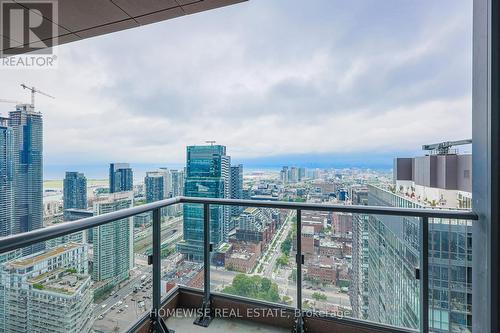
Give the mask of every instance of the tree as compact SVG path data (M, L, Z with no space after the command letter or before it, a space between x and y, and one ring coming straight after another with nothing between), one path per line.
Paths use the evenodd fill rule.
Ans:
M290 305L292 304L292 299L288 296L284 295L286 296L283 296L282 301L282 303Z
M280 256L277 260L276 264L279 266L287 266L289 261L288 255L287 257L285 254L284 254Z
M286 239L282 242L281 247L281 252L287 256L289 256L292 247L292 243L290 234L289 234Z
M263 278L257 275L253 276L248 276L244 274L237 274L232 281L231 285L225 287L222 292L226 293L251 298L264 300L272 302L278 302L281 300L279 295L278 288L277 284L273 282L267 278Z
M312 298L316 300L317 301L325 301L327 300L327 296L325 294L317 292L315 292L312 294Z

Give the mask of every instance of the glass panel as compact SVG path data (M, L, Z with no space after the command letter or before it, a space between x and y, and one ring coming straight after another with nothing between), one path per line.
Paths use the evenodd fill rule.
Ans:
M203 205L183 205L179 204L162 210L162 235L161 239L162 243L162 280L161 284L162 298L174 291L176 286L185 286L198 289L203 289L204 284L203 271L202 251L203 241ZM191 238L185 238L184 235L196 235L195 241ZM184 216L190 216L186 220Z
M296 306L296 266L292 246L293 229L296 221L295 211L263 208L250 208L231 210L229 219L227 238L215 247L211 263L211 291L220 292L275 303Z
M340 317L351 316L352 310L349 297L349 289L351 285L351 280L349 275L352 259L352 215L318 211L302 211L302 252L305 258L303 268L303 299L302 306L304 310L310 310L319 312L323 314Z
M472 259L471 255L472 249L472 223L467 221L443 219L430 219L429 232L429 244L430 248L429 269L434 273L429 278L430 330L438 332L443 331L449 331L472 332L471 322L472 318Z
M151 227L152 213L138 214L132 218L110 223L93 229L93 258L94 300L95 304L92 328L97 331L105 331L124 332L146 314L150 311L152 304L152 266L148 266L146 248L152 241ZM129 234L133 237L131 241L127 241ZM132 257L128 260L127 252L131 253Z

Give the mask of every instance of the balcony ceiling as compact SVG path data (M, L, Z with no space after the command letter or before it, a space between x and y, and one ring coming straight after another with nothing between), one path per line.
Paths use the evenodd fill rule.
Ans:
M58 44L63 44L87 38L106 34L174 18L242 2L248 0L58 0L58 21L54 26L53 32L58 38ZM13 43L4 43L10 41L7 36L1 36L5 42L1 44L6 46L4 50ZM43 41L48 41L56 36L40 36Z

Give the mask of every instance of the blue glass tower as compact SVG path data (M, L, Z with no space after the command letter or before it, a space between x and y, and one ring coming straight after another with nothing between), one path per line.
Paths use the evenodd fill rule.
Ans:
M8 118L0 118L0 237L4 237L11 234L13 218L13 207L14 203L13 198L13 153L14 145L13 147L12 129L8 125Z
M228 198L230 191L229 185L230 173L230 157L226 155L226 147L219 145L212 145L208 146L187 146L187 162L184 195L194 197L223 198ZM178 251L184 254L188 259L197 261L203 259L203 206L194 204L183 204L184 222L183 228L184 234L184 240L178 244ZM229 214L229 208L212 205L210 210L211 242L216 248L227 236L227 226Z
M110 193L122 192L129 191L133 191L133 172L128 163L111 163L109 170L109 189Z
M87 209L87 182L86 178L83 173L73 172L66 172L63 186L64 190L63 205L64 205L65 217L67 216L66 211L68 209Z
M147 172L144 182L145 186L146 202L149 203L160 200L164 199L165 189L164 173L156 172Z
M16 110L9 113L9 125L12 129L13 137L13 176L14 210L12 228L12 234L34 230L43 227L43 127L42 116L40 112L36 112L31 105L27 104L16 105ZM23 254L26 255L43 250L45 246L43 242L23 249Z

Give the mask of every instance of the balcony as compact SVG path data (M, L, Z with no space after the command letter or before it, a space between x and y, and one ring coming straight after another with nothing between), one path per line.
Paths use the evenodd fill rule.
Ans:
M434 236L432 219L444 219L476 221L472 223L474 246L473 283L457 283L454 288L473 291L474 314L473 321L474 332L499 332L498 310L500 295L498 286L499 276L499 203L500 183L498 175L500 157L499 140L499 49L498 44L500 32L498 21L500 17L500 6L494 0L474 0L473 67L472 115L473 119L473 213L372 207L302 205L281 203L210 200L195 198L177 198L72 222L13 236L0 240L0 254L21 249L39 242L58 242L58 238L66 237L133 216L154 212L153 226L155 230L151 237L153 241L152 257L142 259L151 261L153 290L146 289L143 293L152 293L145 297L140 309L135 309L133 322L114 322L105 330L112 331L146 332L152 327L165 332L167 326L180 332L219 330L223 327L235 331L302 331L381 332L432 331L435 324L428 310L438 299L429 293L430 262L444 260L435 253L440 240ZM161 238L160 209L184 203L193 203L205 206L209 210L210 205L241 205L294 210L299 222L302 211L321 210L365 215L404 216L418 220L418 237L408 237L419 248L419 254L413 253L413 261L418 261L415 281L419 290L409 311L416 315L411 324L415 329L396 327L355 319L333 317L303 308L302 241L297 242L296 256L293 261L297 269L296 287L293 304L288 306L229 295L212 290L209 265L204 265L202 289L178 285L162 295ZM69 11L70 15L62 20L54 36L46 36L46 40L59 39L59 43L66 43L184 15L238 1L207 0L203 1L177 1L174 7L146 4L123 9L112 3L95 4L82 11L76 2L64 2L65 8L60 13ZM73 294L80 301L82 317L104 321L91 313L91 300L81 290L87 286L86 280L73 273L62 270L59 276L50 279L47 284L42 281L28 281L41 297L35 300L41 305L52 290L62 290L58 305L71 304ZM283 310L285 315L270 315L265 318L213 318L207 328L191 324L199 317L155 316L167 309L198 309L203 307L216 316L216 310L254 308ZM0 331L27 331L25 309L20 309L19 313L14 313L12 327L5 327L5 322L0 322ZM48 309L37 314L38 321L31 331L45 327L58 312L50 313ZM203 244L204 261L208 260L210 250L209 233L210 218L205 213L205 234ZM449 296L449 308L462 312L464 301ZM375 286L386 291L385 300L393 298L391 283ZM25 295L14 295L8 299L0 299L4 303L25 300ZM113 302L99 304L103 312L113 307ZM75 322L69 322L73 332L80 331ZM297 223L297 234L302 237L301 223ZM392 250L383 242L379 248ZM370 292L372 286L364 286L363 291ZM473 256L467 251L457 255ZM140 284L141 276L132 277ZM394 284L399 281L390 277L389 281ZM75 250L74 256L80 256L79 250ZM468 299L466 311L471 311ZM442 287L448 288L443 278ZM210 321L205 317L199 321Z
M432 331L433 319L429 317L429 263L431 248L429 240L435 219L474 221L479 218L473 213L466 211L401 208L370 206L353 206L247 200L177 197L114 212L49 227L0 239L0 254L38 243L73 235L84 230L108 225L141 214L152 213L152 253L147 258L147 263L152 266L152 288L150 297L147 275L128 278L138 281L132 292L131 284L119 290L116 295L98 305L103 309L120 312L133 314L133 308L138 319L135 323L119 323L118 318L106 323L105 312L100 315L84 313L83 317L97 331L121 331L138 332L145 332L152 328L159 332L175 331L179 332L231 330L237 332L242 332L258 330L268 332L329 332L337 330L344 332L406 332L418 330L422 332ZM418 317L412 327L394 326L360 320L349 315L337 315L348 308L341 305L334 310L326 311L319 305L305 297L305 293L311 294L310 286L306 286L307 275L312 273L304 270L304 264L316 259L308 254L308 227L303 227L302 218L309 211L359 214L365 216L405 217L397 220L407 223L410 218L418 227L418 239L416 243L420 253L415 272L415 283L418 297L413 304ZM211 274L220 274L218 270L213 268L213 248L211 242L211 208L230 206L253 207L288 210L289 214L281 227L276 233L280 237L293 227L297 240L294 244L294 261L296 272L291 293L286 286L288 302L262 300L262 297L241 297L225 289L218 291ZM162 235L166 234L162 227L162 209L181 204L197 205L203 211L203 226L202 249L203 267L199 272L199 281L196 286L190 287L180 284L162 291L162 284L169 283L169 276L165 275L161 265L170 264L162 261ZM47 291L57 281L45 273L30 281L33 290ZM70 286L59 284L69 295L84 283L84 278L78 278ZM10 270L19 269L22 275L24 266L38 260L34 258L11 264ZM66 245L64 249L51 251L68 251L79 247ZM66 270L68 274L86 270L82 268ZM189 270L183 271L179 268L176 275L189 274ZM113 300L120 293L125 302ZM389 299L395 295L388 291L383 296ZM287 284L286 280L278 280L280 287ZM111 260L118 261L122 260L119 255ZM91 305L81 307L80 312L84 311ZM71 256L86 256L80 252ZM270 253L275 250L271 242ZM267 276L267 271L263 270L262 276ZM390 288L390 283L384 287Z

